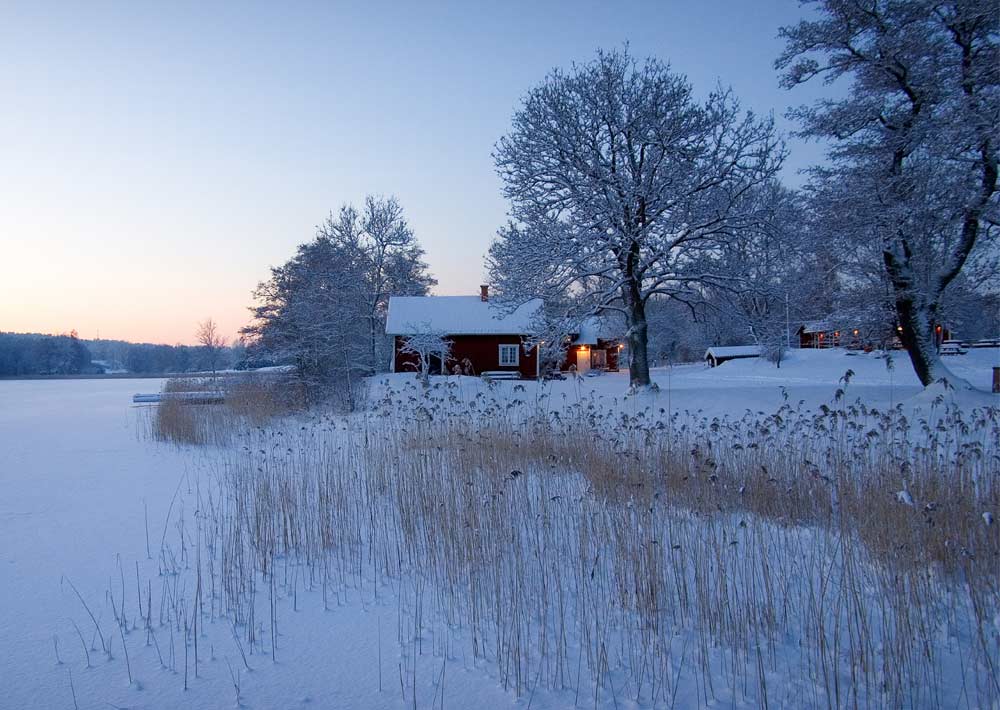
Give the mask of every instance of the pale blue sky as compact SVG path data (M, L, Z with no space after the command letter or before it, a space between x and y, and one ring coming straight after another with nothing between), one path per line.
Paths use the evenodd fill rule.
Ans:
M0 255L0 330L55 332L76 328L82 335L189 343L197 321L212 314L231 335L245 322L252 287L312 234L327 212L370 193L396 194L423 244L442 294L474 293L481 279L483 254L506 212L490 155L522 96L553 67L591 59L596 49L630 44L635 56L657 55L688 76L700 94L721 82L732 86L748 108L781 117L788 106L814 99L823 89L780 90L771 64L781 48L776 29L802 16L796 0L691 2L669 1L642 3L273 3L29 3L0 5ZM797 170L821 159L819 148L793 140L785 179L798 185Z

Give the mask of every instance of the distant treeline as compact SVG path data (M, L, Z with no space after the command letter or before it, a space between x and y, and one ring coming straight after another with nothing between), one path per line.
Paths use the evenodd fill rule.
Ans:
M34 334L0 333L0 376L34 375L43 374L81 374L93 371L91 354L85 343L78 338L75 333L57 336Z
M155 374L194 372L212 369L213 355L200 346L147 344L113 340L81 340L74 331L63 335L49 335L0 332L0 377L12 376L99 374L121 372L146 375ZM246 367L245 349L240 345L220 349L215 364L218 369Z

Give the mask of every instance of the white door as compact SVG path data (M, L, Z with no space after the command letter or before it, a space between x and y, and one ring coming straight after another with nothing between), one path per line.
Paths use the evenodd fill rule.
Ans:
M577 368L577 372L582 375L588 372L591 368L591 358L589 348L587 349L577 350L576 360Z

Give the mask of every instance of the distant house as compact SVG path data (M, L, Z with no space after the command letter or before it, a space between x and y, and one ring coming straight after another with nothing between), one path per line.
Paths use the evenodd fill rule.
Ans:
M583 375L592 370L602 370L615 372L619 370L619 356L623 346L621 340L610 333L604 320L596 316L585 319L581 324L578 332L571 333L567 343L566 354L560 369L564 371L574 371Z
M847 345L856 341L860 342L858 338L859 334L857 329L842 329L830 321L822 320L803 323L797 331L800 348L807 348L820 349L840 347L842 344Z
M802 324L797 331L800 348L821 349L842 347L857 350L869 350L875 347L900 347L896 332L902 330L897 326L894 330L884 325L863 325L845 319L839 322L831 320L810 321ZM952 337L951 329L939 324L934 327L935 342L938 345Z
M761 354L761 350L759 346L753 345L744 345L742 346L715 346L707 349L705 355L705 361L711 367L716 367L721 364L730 360L750 358L758 358Z
M479 296L446 296L390 297L385 332L394 337L392 372L415 372L420 370L419 356L404 350L409 337L424 334L439 334L451 342L450 353L447 358L430 356L430 374L464 374L503 373L512 377L537 378L539 374L538 348L527 344L532 322L541 309L542 300L529 301L508 314L489 302L488 286L482 286Z

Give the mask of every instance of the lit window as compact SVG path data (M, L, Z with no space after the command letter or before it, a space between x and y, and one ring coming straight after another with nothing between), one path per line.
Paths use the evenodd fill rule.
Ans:
M519 366L519 346L510 344L501 344L499 347L499 366Z

